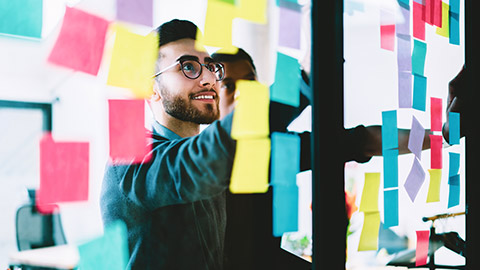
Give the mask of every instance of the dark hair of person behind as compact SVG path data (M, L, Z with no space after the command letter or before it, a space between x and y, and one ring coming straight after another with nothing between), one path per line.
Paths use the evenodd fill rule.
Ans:
M159 38L159 47L160 47L168 43L176 41L185 38L196 39L197 31L197 26L191 22L186 20L174 19L170 21L163 24L156 28Z
M215 61L220 62L233 62L241 60L246 60L251 64L254 71L256 72L256 68L251 57L247 52L240 48L239 48L237 53L236 54L232 54L216 53L212 54L212 57Z

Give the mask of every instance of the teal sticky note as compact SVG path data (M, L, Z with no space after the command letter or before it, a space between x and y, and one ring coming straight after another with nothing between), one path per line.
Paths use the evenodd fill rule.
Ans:
M458 174L450 176L449 177L448 184L450 185L454 185L459 186L460 184L460 175Z
M298 107L300 102L300 82L301 78L300 74L300 65L297 59L294 58L281 53L277 53L277 62L276 67L275 80L273 84L270 89L270 100L297 107Z
M414 39L413 49L412 56L412 73L415 75L424 75L425 62L427 50L427 44L417 39Z
M407 0L398 0L398 4L405 9L409 9L409 2L411 1Z
M461 13L460 12L460 0L449 0L450 10L450 12L457 14Z
M412 108L422 111L425 111L426 105L427 83L427 78L421 75L413 74L414 76L413 89L413 97Z
M383 157L384 179L384 188L387 188L398 187L398 156L399 154L398 149L385 149L387 150L383 150Z
M460 29L459 18L459 14L451 12L450 11L449 22L449 43L455 45L460 45Z
M273 235L276 237L280 237L286 232L293 232L298 231L298 201L299 195L297 186L289 186L277 185L273 187Z
M297 135L277 132L273 132L271 136L271 184L274 185L280 184L281 185L296 185L296 176L300 169L300 137Z
M459 173L460 161L460 155L459 153L449 152L449 177L457 175Z
M389 149L398 148L398 139L397 118L397 114L396 110L391 110L393 111L383 111L382 114L382 125L381 129L382 133L382 149Z
M127 230L126 226L122 221L118 220L105 227L104 235L100 237L80 245L78 247L80 258L78 268L83 270L98 269L124 270L127 266L129 256L127 234Z
M385 190L384 193L384 228L388 228L394 226L398 226L399 224L399 213L398 208L399 204L398 195L398 189L392 189L390 190Z
M33 38L41 38L43 15L43 0L0 0L0 33Z
M460 189L459 176L453 178L458 179L458 184L450 184L449 187L449 191L448 208L453 207L459 205L460 201ZM451 179L448 180L451 181L455 181L457 180Z
M456 112L449 112L449 144L453 145L456 144L460 144L460 114Z

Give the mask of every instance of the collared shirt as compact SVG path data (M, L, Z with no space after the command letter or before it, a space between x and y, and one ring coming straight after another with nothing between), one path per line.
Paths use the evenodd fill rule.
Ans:
M101 197L101 211L105 226L119 218L127 225L130 256L128 266L132 269L222 269L225 227L226 221L225 192L229 182L235 149L235 142L230 136L232 113L223 120L214 122L197 136L182 138L167 128L157 123L153 125L152 149L149 160L138 164L121 165L109 163L105 173Z

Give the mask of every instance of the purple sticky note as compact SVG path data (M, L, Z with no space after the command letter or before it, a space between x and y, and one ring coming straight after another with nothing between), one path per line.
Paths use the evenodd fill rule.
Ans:
M279 16L280 20L279 25L279 45L287 47L296 49L300 49L300 44L301 14L299 11L291 9L284 7L280 7Z
M149 26L151 27L153 24L153 0L117 0L117 11L116 16L118 20Z
M404 184L404 186L412 202L414 202L419 190L424 182L425 180L425 173L420 163L417 158L414 158L414 162L412 166L411 170Z
M396 24L396 30L397 36L400 35L410 36L410 9L408 9L402 6L400 6L401 14L403 18L403 21Z
M398 71L407 72L411 72L412 70L412 63L411 40L410 36L398 35L397 36L397 55Z
M418 120L417 120L414 115L412 119L412 124L409 136L408 147L409 150L420 160L421 160L421 153L425 134L425 130Z
M412 108L412 76L411 72L407 72L399 71L398 74L398 86L399 104L399 108Z

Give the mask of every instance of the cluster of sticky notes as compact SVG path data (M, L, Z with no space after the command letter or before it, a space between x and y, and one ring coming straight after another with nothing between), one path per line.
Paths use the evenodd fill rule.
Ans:
M377 250L378 246L378 239L380 224L380 215L378 206L378 202L380 181L380 173L365 173L365 178L359 211L364 213L364 221L359 243L358 250L359 251Z
M384 227L387 228L393 226L397 226L399 222L398 211L398 154L399 156L398 146L397 110L394 110L382 112L382 151L383 157L384 179Z

